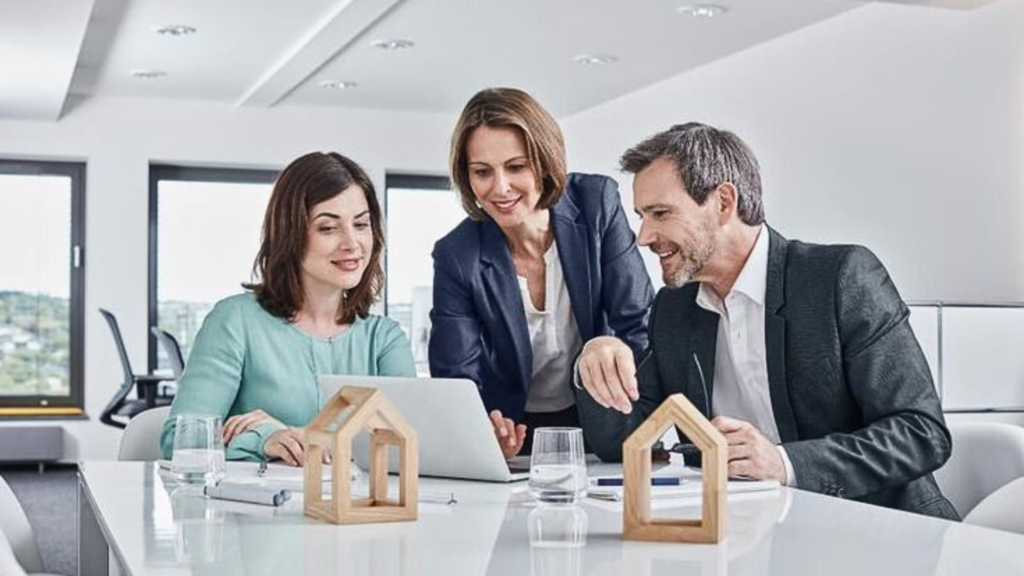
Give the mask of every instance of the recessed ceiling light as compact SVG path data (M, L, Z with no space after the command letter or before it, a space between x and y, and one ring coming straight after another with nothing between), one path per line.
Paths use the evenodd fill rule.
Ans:
M162 26L154 28L154 31L159 34L169 36L185 36L193 34L198 31L195 27L184 25L169 25L167 26Z
M357 82L349 81L345 81L325 80L320 82L320 86L325 89L332 90L346 90L354 88L358 86Z
M372 42L371 45L376 48L384 50L401 50L411 48L415 46L414 42L410 40L396 38L396 39L377 40Z
M164 77L168 74L163 70L145 69L134 69L130 71L131 76L138 78L149 79L155 79Z
M682 6L677 9L679 13L696 18L714 18L728 12L728 8L724 6L712 4L696 4L692 5Z
M619 59L616 56L607 54L582 54L574 57L574 61L578 64L585 66L600 65L606 65L614 63Z

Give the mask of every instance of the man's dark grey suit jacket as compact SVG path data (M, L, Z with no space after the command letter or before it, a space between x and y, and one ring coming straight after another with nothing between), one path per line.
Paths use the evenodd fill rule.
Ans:
M769 253L765 305L765 332L770 400L782 442L791 461L798 488L927 515L958 520L956 511L938 489L931 472L940 467L950 456L951 442L926 360L908 324L909 312L881 263L868 249L859 246L819 245L787 240L769 227ZM649 322L649 347L638 371L640 398L632 424L637 425L670 394L683 392L700 411L707 412L713 392L718 316L695 303L699 285L694 282L678 289L662 289L657 295ZM703 371L707 390L701 383L697 362Z

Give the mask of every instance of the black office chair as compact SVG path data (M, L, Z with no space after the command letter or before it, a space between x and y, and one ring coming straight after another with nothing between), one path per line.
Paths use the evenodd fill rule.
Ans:
M129 419L144 411L157 406L169 405L173 398L158 394L158 386L161 382L174 379L171 377L145 374L136 375L132 370L117 321L112 313L100 307L99 311L107 322L111 330L124 373L124 380L119 388L100 416L100 421L108 425L120 428L125 428ZM128 399L129 394L134 386L136 390L136 399ZM114 417L124 418L122 422Z
M169 360L173 375L174 380L180 380L184 370L184 361L180 346L176 338L169 332L154 326L151 331L163 348Z

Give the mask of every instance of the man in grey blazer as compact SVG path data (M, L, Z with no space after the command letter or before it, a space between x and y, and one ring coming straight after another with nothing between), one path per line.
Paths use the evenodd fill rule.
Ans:
M622 343L612 336L589 341L578 359L579 380L600 404L615 409L628 397L636 426L670 394L683 393L709 418L729 442L729 475L776 480L793 487L942 518L957 519L956 511L939 490L931 474L949 458L951 443L926 361L908 323L908 311L882 264L868 249L859 246L819 245L787 240L765 224L758 164L750 150L735 134L693 122L659 133L626 152L620 161L624 171L634 173L634 207L643 219L638 241L658 254L666 286L656 296L649 322L649 344L637 370Z

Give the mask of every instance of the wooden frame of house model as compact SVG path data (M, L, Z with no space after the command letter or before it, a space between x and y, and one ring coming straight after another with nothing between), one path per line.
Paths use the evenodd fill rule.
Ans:
M334 395L306 429L307 448L304 481L304 513L308 516L336 524L415 521L418 514L418 437L416 431L378 389L347 386ZM352 444L357 435L365 429L370 432L369 483L368 498L352 499L351 472ZM397 500L388 499L388 446L396 446L399 454L399 492ZM327 500L323 495L322 469L324 452L332 454L331 495Z
M623 446L623 531L625 539L630 540L700 543L717 543L724 537L725 513L727 482L727 443L723 435L681 394L672 394L626 440ZM703 496L701 520L653 519L651 512L651 447L671 426L677 426L702 452Z

